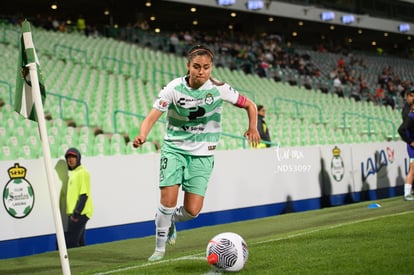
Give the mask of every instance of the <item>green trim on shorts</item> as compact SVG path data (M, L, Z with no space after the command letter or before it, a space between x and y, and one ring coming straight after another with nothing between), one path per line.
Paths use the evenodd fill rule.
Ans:
M214 164L214 156L197 156L182 154L175 152L169 152L162 151L160 159L160 170L159 187L174 186L172 185L180 184L185 192L197 194L204 197L207 189L208 183L212 173Z

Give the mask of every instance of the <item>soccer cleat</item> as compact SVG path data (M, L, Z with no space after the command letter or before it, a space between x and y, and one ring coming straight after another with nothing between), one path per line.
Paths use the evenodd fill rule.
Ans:
M148 261L157 261L163 259L164 257L165 252L157 251L155 251L148 259Z
M410 193L409 195L405 195L404 198L405 201L413 201L414 199L412 195Z
M171 225L169 229L167 239L167 243L170 245L174 245L176 241L176 229L175 224L172 220Z

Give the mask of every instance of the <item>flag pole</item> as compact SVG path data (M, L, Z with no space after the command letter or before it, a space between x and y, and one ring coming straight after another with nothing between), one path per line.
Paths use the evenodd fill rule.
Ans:
M22 91L16 91L16 99L22 99L27 104L22 104L16 100L15 109L27 118L38 122L38 127L42 146L43 156L47 178L49 192L54 218L57 240L63 275L71 275L68 255L66 246L62 220L52 171L52 166L51 155L44 114L41 90L38 73L37 64L38 62L36 53L34 47L29 23L26 19L22 24L23 32L21 46L26 58L27 64L20 64L29 69L30 83L31 88L27 86L26 95L22 96ZM24 100L26 96L35 105L36 117L32 117L32 107L30 107L30 102ZM23 85L22 79L18 77L16 88L19 89L25 89L25 85ZM22 55L20 55L20 63L22 59Z
M63 229L63 225L60 213L58 201L52 171L51 155L44 115L43 106L40 94L39 80L37 74L37 67L36 63L29 63L27 66L30 72L30 77L32 85L32 93L35 106L38 123L38 127L42 146L44 163L46 170L50 198L52 205L58 245L62 269L64 275L71 275L68 256Z

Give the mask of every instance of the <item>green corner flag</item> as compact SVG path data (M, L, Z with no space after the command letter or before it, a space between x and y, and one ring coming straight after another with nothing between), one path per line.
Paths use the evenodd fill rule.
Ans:
M37 122L37 116L34 104L33 92L36 92L36 88L39 87L42 103L44 103L46 95L43 78L41 72L38 58L33 43L30 24L26 19L22 24L22 34L19 45L19 55L16 84L15 103L14 102L15 111L19 113L26 118ZM27 65L31 63L35 63L37 68L38 84L32 85L31 81L29 68Z

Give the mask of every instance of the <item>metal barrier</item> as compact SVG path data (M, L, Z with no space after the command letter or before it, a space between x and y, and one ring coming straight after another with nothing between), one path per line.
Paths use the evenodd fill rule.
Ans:
M88 64L87 54L86 50L84 50L61 44L55 44L53 48L53 52L54 56L58 56L57 53L57 49L60 48L67 49L69 53L69 58L73 61L77 61L77 60L74 56L74 52L83 54L84 62L86 64Z
M132 112L121 110L118 109L113 112L113 117L114 129L114 133L118 133L118 127L117 114L121 114L131 116L137 117L143 119L147 116L141 114L137 114Z
M135 73L134 77L137 78L139 77L139 72L138 65L135 63L126 61L119 59L106 56L101 59L102 68L105 69L106 69L108 62L113 62L118 64L118 74L122 74L122 69L124 65L128 65L130 69L132 67ZM131 69L130 71L132 71Z
M342 113L343 117L343 123L345 130L348 126L347 125L347 116L356 116L358 117L367 119L367 124L368 130L367 128L368 133L368 137L371 138L371 136L374 132L372 129L371 124L372 120L390 123L392 127L392 140L397 140L396 137L396 126L394 122L390 120L366 115L353 112L344 112Z
M319 115L319 123L323 124L321 123L323 122L322 115L322 111L321 107L315 104L312 104L296 100L287 98L279 97L275 97L273 100L273 105L274 113L277 114L277 108L276 103L278 100L281 101L293 104L295 107L295 112L296 118L300 118L300 109L299 107L305 106L311 108L313 108L317 110Z
M63 106L62 104L63 100L67 100L76 102L84 105L85 109L85 118L86 126L89 127L89 109L88 105L86 101L75 98L50 92L45 92L49 95L50 95L58 97L59 101L59 116L62 120L63 118Z

